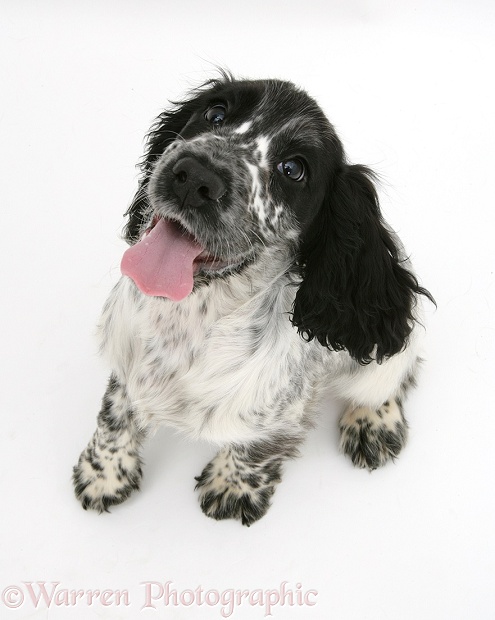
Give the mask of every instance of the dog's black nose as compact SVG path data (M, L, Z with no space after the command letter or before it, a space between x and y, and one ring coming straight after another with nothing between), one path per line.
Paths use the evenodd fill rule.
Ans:
M208 168L195 158L188 156L182 158L174 165L172 170L175 176L173 183L173 188L175 193L180 199L182 203L195 207L199 207L204 206L210 202L215 201L222 197L226 192L226 187L224 182L220 176L214 171Z

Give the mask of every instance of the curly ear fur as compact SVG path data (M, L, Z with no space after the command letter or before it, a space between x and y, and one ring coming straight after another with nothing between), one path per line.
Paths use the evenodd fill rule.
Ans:
M420 287L415 277L404 265L392 233L386 227L381 215L372 171L361 165L345 165L334 177L318 215L301 246L300 261L303 279L295 299L292 321L302 336L308 340L315 338L324 346L337 350L346 349L356 361L364 365L375 359L379 362L403 349L412 330L415 295L422 294L433 300L429 292Z

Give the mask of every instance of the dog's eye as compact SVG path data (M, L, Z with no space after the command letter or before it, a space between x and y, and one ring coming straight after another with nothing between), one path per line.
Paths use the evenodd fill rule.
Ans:
M217 104L206 111L204 116L207 121L214 125L220 125L224 121L226 114L226 107L221 104Z
M300 159L289 159L281 162L277 164L277 169L280 173L294 181L302 181L305 176L305 167L303 163Z

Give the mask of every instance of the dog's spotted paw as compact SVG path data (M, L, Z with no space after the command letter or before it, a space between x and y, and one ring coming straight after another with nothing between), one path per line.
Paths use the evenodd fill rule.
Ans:
M138 452L127 447L119 447L103 444L95 437L82 453L77 464L73 470L73 483L76 496L84 509L93 509L100 513L107 512L109 507L119 504L126 500L134 490L138 490L142 476L141 463Z
M400 405L395 399L385 402L379 409L374 409L367 407L348 408L344 413L339 424L341 437L340 442L341 450L350 457L354 465L358 467L373 470L396 458L406 443L408 427Z
M270 499L275 490L276 484L280 481L279 468L269 467L263 471L250 468L247 464L240 461L227 449L221 451L205 468L200 476L196 477L197 484L195 488L199 491L199 497L201 508L205 515L217 520L228 519L236 519L241 521L243 525L249 526L264 516L270 506Z

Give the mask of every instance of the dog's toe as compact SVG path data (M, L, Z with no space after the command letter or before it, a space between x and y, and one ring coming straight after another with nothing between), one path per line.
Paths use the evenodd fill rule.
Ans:
M339 423L341 437L340 444L341 450L350 457L354 465L358 467L373 470L396 458L406 443L407 437L407 424L400 405L396 400L389 400L376 410L368 407L349 408L344 413Z
M275 490L275 480L267 484L261 479L254 475L244 475L238 471L222 468L220 464L220 458L218 457L207 465L200 476L195 478L197 483L195 488L199 491L199 499L202 511L208 516L217 520L230 519L240 520L243 525L249 526L264 516L270 505L270 499Z
M84 509L93 509L100 513L108 511L109 507L122 503L130 496L133 491L139 489L142 474L140 458L136 455L112 453L111 456L99 454L97 459L94 451L88 448L81 454L78 464L73 468L73 481L75 494Z

